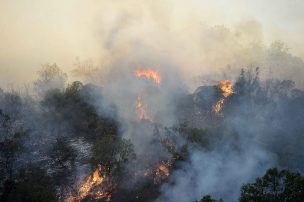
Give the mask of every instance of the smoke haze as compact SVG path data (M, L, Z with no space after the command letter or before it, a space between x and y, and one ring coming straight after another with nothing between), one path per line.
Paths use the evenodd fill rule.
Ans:
M201 75L211 74L220 75L228 65L233 69L257 64L263 67L271 66L272 60L267 57L268 48L273 41L283 41L294 55L302 57L304 53L301 37L304 27L301 21L302 17L303 2L295 0L291 1L243 1L236 0L228 1L174 1L170 0L162 1L93 1L31 1L22 2L1 0L0 41L3 47L0 52L1 66L0 64L1 85L8 87L18 87L33 80L35 73L42 64L56 62L67 72L73 70L78 57L82 61L90 60L102 69L111 68L113 62L122 57L132 60L137 63L137 54L147 54L146 57L162 57L171 62L175 63L179 70L187 74L188 80ZM302 63L292 61L287 64L293 72L304 67ZM271 71L275 76L277 71L284 75L284 70L280 69ZM161 65L157 59L153 65Z
M119 134L119 146L131 143L135 158L126 159L125 167L128 173L136 173L134 179L124 179L123 188L129 191L139 187L137 183L145 183L142 175L138 180L136 174L141 172L148 166L174 159L176 163L163 183L154 185L158 195L151 197L157 201L171 201L194 202L207 194L229 201L238 201L240 187L260 176L270 167L276 166L304 172L302 147L304 124L303 108L304 66L303 16L304 2L299 0L240 1L174 0L131 0L47 1L30 1L0 0L0 95L0 115L8 114L15 124L31 132L24 145L29 150L22 157L27 162L39 162L52 171L52 164L42 163L50 161L51 157L46 157L59 138L69 138L68 144L77 152L75 172L69 171L77 176L69 184L76 184L88 174L90 166L95 169L100 165L92 154L100 149L99 141L108 135ZM217 81L228 78L233 84L233 91L227 97L221 94ZM135 76L138 70L150 70L159 75L159 83L151 77ZM24 90L24 83L29 89L29 94L15 92ZM44 74L41 68L50 68L54 70ZM163 147L173 143L173 152ZM123 158L120 153L114 155L113 160ZM198 139L203 146L190 142ZM214 109L217 103L220 108L217 114ZM187 137L189 130L194 137ZM19 161L18 166L25 162ZM209 138L204 143L205 136Z

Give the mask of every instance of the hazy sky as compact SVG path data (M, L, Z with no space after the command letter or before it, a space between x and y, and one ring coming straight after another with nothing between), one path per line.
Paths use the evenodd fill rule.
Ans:
M174 54L176 49L176 57L180 59L179 47L185 47L187 58L199 50L195 45L199 36L193 32L200 32L201 27L220 25L224 25L229 28L233 27L239 22L248 20L255 21L259 24L261 33L259 37L266 43L277 40L284 41L294 55L304 57L304 41L302 36L304 32L304 1L300 0L209 0L95 0L0 0L0 85L9 85L15 83L21 84L31 80L36 76L35 72L39 69L42 64L55 62L68 72L72 69L76 56L83 60L91 59L101 64L118 53L124 55L124 50L134 45L135 38L138 42L145 41L145 46L165 46L161 50ZM190 65L200 61L194 59ZM188 46L184 44L193 44Z

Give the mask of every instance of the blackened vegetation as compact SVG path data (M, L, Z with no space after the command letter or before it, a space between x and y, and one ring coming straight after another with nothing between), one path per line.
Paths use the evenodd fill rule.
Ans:
M16 160L17 162L18 157L22 151L23 147L22 140L23 136L25 136L25 132L21 129L17 130L19 129L14 128L13 122L9 116L5 114L0 110L1 138L0 146L1 158L1 177L5 177L6 176L9 180L13 180L13 176L16 165Z
M81 180L102 165L107 175L115 180L115 188L112 194L112 201L153 201L161 197L160 188L163 182L168 182L167 178L160 183L156 183L150 175L140 182L132 185L128 184L130 178L134 178L136 174L125 168L137 158L131 141L122 137L120 133L120 127L115 106L107 103L107 111L96 107L95 102L107 102L103 96L101 87L77 81L65 86L66 76L56 65L44 66L36 85L39 93L39 101L28 96L21 96L14 92L0 91L0 193L1 201L64 201L69 194L76 194ZM262 83L259 78L259 69L242 71L234 86L234 93L226 98L222 111L223 116L218 116L211 110L215 101L222 97L220 90L215 86L201 86L192 94L186 95L181 99L176 107L176 115L180 123L170 129L160 125L156 126L154 144L159 144L171 154L174 161L169 173L181 167L182 163L188 160L192 150L212 151L214 145L227 140L233 142L236 150L247 146L239 144L241 139L251 141L277 156L278 166L303 172L304 158L303 144L304 140L304 92L294 87L294 81L269 80ZM301 201L303 197L303 177L298 173L294 173L273 169L268 171L264 177L258 178L255 183L244 185L241 190L240 201ZM206 193L201 193L203 198L199 201L222 201L214 199ZM93 201L95 197L89 196L82 201ZM160 131L166 135L159 135Z
M10 180L6 180L4 183L3 193L2 196L1 201L40 201L50 201L48 202L56 201L56 191L52 183L52 179L46 173L46 171L36 167L29 167L24 168L20 169L14 181Z

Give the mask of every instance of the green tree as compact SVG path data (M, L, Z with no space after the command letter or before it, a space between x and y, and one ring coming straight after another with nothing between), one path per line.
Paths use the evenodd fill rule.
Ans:
M206 195L198 202L223 202L223 200L221 199L217 200L211 197L211 195Z
M255 183L251 183L243 185L241 189L241 195L239 201L242 202L253 202L257 201L264 202L302 202L304 198L304 177L297 173L293 173L286 170L281 170L280 172L277 168L273 168L268 170L264 176L260 178L257 178Z
M123 164L132 159L136 157L134 151L133 146L130 140L127 140L120 137L116 134L117 135L106 135L102 137L100 141L96 142L93 147L93 152L91 162L93 167L95 167L99 164L102 164L107 170L108 174L112 174L114 171L118 171L122 168Z

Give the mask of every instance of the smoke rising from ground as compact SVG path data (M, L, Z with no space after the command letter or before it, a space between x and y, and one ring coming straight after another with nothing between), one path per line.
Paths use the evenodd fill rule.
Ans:
M242 151L234 151L230 148L230 145L220 145L224 148L218 148L211 152L193 151L192 152L189 162L182 166L182 168L173 173L168 184L163 185L161 189L163 193L163 198L167 201L195 201L200 199L205 195L209 194L217 198L221 198L225 201L237 201L239 194L239 190L235 187L240 187L246 182L253 181L256 177L261 175L270 166L274 166L273 161L270 154L258 149L248 149L246 152Z
M96 168L96 162L91 163L90 156L96 142L105 136L105 124L109 133L114 133L131 141L137 159L128 162L125 168L133 173L164 160L170 159L173 155L165 149L158 139L166 139L169 132L174 138L177 153L187 151L177 163L167 181L160 186L158 199L168 201L198 201L203 195L210 194L225 201L237 201L241 184L250 182L262 174L271 166L276 166L303 171L302 133L304 124L303 110L304 64L303 60L304 52L296 42L303 43L300 34L304 28L295 18L301 16L299 10L304 4L295 0L285 16L280 13L287 3L283 1L275 1L278 10L273 8L274 0L262 4L259 0L256 6L236 0L230 1L231 5L220 1L213 3L205 1L144 1L140 3L131 1L102 1L49 3L45 6L39 1L32 4L1 2L4 6L3 12L8 19L2 18L0 24L3 28L0 36L5 48L0 51L0 78L4 91L0 90L0 110L11 117L14 124L28 130L30 135L25 142L27 151L17 166L30 162L38 162L51 170L53 165L47 155L60 138L69 138L68 144L77 152L77 166L75 179L70 182L76 182L85 175L90 163ZM178 128L185 122L192 129L208 129L212 135L206 147L200 148L182 135ZM212 114L212 106L221 96L215 84L221 79L231 79L234 84L235 92L225 99L222 116ZM160 85L147 78L137 78L134 72L139 69L153 69L161 75ZM50 79L39 72L37 81L33 74L40 65L54 61L64 68L62 73L56 64L51 65L57 71L49 73ZM11 86L14 90L20 83L34 80L27 94L7 93ZM151 120L139 120L137 101L140 97ZM267 7L276 17L260 14L262 5ZM130 190L136 187L131 178L124 185ZM282 24L275 26L269 25L278 18ZM21 28L6 23L9 18ZM71 83L75 78L84 82ZM199 135L211 136L208 131ZM33 30L25 32L30 24ZM256 73L254 67L261 67ZM248 68L243 73L240 68Z

